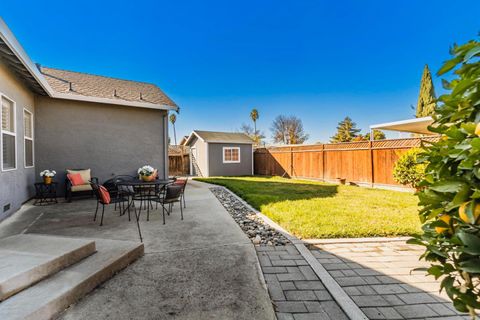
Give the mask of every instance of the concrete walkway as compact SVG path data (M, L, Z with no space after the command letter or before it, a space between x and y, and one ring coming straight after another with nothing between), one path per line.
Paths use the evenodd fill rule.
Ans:
M141 224L145 247L145 256L108 281L63 314L62 319L274 319L275 317L268 293L264 288L254 247L246 236L204 184L190 181L187 190L187 207L184 212L185 221L180 220L178 206L163 226L160 210L150 213L150 221L145 221L147 216L142 213ZM62 235L75 237L98 238L139 241L134 220L129 222L126 215L121 217L111 208L107 209L103 228L92 221L95 205L93 200L79 200L73 202L44 207L25 206L20 212L0 224L0 238L21 233L36 233Z

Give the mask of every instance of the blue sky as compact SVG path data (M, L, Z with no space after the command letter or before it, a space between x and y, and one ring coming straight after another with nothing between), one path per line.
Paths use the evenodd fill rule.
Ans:
M255 106L260 112L258 126L269 138L271 122L278 114L295 115L302 119L311 142L328 141L338 122L348 115L365 131L370 124L406 119L414 115L409 106L416 103L420 78L425 62L434 72L448 56L448 48L455 42L460 43L476 37L480 29L478 15L480 4L478 0L453 2L440 0L370 1L347 0L341 1L280 1L276 0L238 1L96 1L1 1L0 13L33 60L46 66L155 83L182 107L177 122L177 137L188 134L192 129L232 131L249 122L249 111ZM439 79L434 79L437 91L441 91Z

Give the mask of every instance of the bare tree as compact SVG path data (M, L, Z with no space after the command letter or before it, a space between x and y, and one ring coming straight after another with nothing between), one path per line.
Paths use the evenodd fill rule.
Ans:
M280 115L275 118L272 124L271 130L273 135L273 140L275 143L292 144L302 144L308 139L309 135L304 132L303 125L301 119L295 116L288 116Z
M241 127L240 128L240 132L242 132L249 136L254 141L256 145L260 145L263 139L265 139L265 135L259 130L257 130L253 129L250 125L243 123Z

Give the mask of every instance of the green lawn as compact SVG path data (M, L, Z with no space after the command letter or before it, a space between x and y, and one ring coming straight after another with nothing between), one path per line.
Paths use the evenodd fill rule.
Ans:
M195 178L197 180L225 186L283 227L298 237L303 238L330 238L353 237L390 236L412 235L420 232L420 224L418 216L417 198L413 194L407 193L351 186L338 185L302 180L294 180L277 177L215 177L211 178Z

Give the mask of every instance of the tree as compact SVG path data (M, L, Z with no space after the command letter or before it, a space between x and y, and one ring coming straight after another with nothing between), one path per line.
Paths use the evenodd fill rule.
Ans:
M429 116L433 115L435 111L436 105L436 99L431 74L427 64L425 65L422 76L420 86L420 90L417 104L416 113L417 118Z
M254 130L250 125L243 123L240 129L240 132L242 132L249 136L255 143L255 145L260 145L263 139L265 139L265 135L261 132L258 130Z
M280 115L275 118L272 124L271 130L273 135L273 140L275 143L292 144L302 144L308 139L309 135L304 132L302 120L295 116L288 116Z
M259 115L258 110L254 108L255 109L252 109L250 113L250 117L253 122L254 126L254 133L258 132L257 131L256 122L259 117Z
M441 75L451 71L451 81L442 80L447 93L439 97L434 126L429 127L432 131L442 135L441 139L432 143L424 143L425 152L416 159L427 164L425 179L418 185L421 190L418 194L420 208L419 214L422 224L422 234L410 240L409 243L423 245L426 252L420 257L429 262L431 266L425 271L430 275L441 279L441 287L452 301L455 308L461 312L468 312L475 318L475 310L480 310L480 172L478 163L480 162L480 121L479 116L480 97L479 93L480 83L480 41L471 41L463 45L455 45L451 50L452 58L446 62L436 74Z
M419 148L412 148L401 155L395 164L393 171L393 176L394 180L401 184L417 188L419 183L423 180L425 176L426 163L418 163L417 159L419 155L424 151Z
M384 132L380 130L374 129L373 132L373 140L382 140L386 139L385 133ZM365 140L369 140L371 139L370 134L370 132L369 132L364 135Z
M362 130L356 127L356 123L352 121L351 117L346 116L344 120L338 123L337 129L337 133L333 136L331 138L331 143L348 142L353 140L360 134L358 133Z
M176 114L172 113L171 115L170 113L169 119L172 124L173 129L174 133L174 139L175 145L177 145L176 134L175 121L176 123Z

